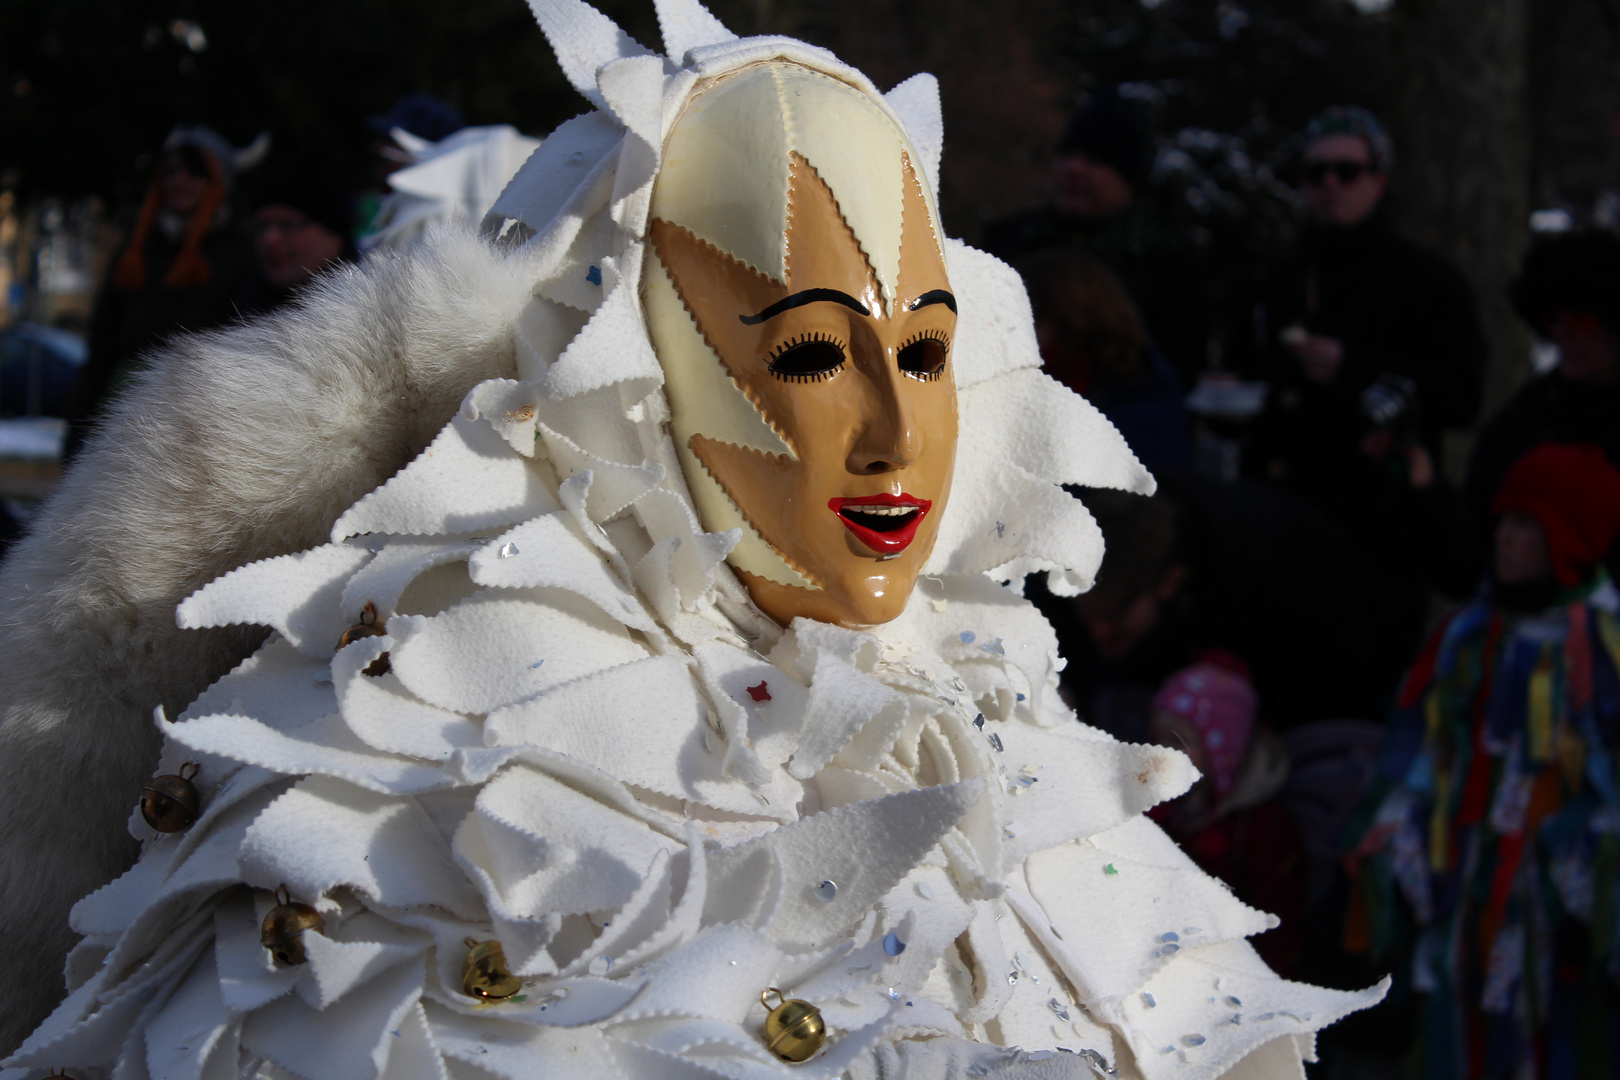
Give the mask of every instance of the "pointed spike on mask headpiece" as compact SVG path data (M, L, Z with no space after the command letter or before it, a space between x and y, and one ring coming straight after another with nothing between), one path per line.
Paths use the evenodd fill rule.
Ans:
M943 118L938 82L933 75L925 72L910 77L884 95L884 99L900 119L917 151L918 159L914 163L937 202L939 172L943 146Z
M666 55L678 63L693 49L735 40L737 36L730 31L697 0L654 0Z
M563 72L573 87L596 106L605 108L605 103L597 86L597 71L614 60L654 54L627 34L611 19L582 0L529 0L530 7L553 50Z

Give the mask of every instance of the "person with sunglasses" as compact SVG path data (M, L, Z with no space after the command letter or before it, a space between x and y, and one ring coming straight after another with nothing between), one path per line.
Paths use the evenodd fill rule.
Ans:
M1455 510L1437 470L1441 433L1473 423L1479 406L1486 347L1471 289L1457 268L1399 234L1386 207L1394 155L1390 138L1376 116L1362 108L1339 106L1324 111L1306 127L1300 184L1307 215L1298 247L1271 272L1238 318L1230 355L1239 374L1271 384L1265 409L1246 435L1245 470L1254 477L1283 486L1312 503L1354 537L1405 599L1401 632L1417 643L1430 585L1463 593L1473 582L1460 568L1469 560L1441 558L1453 538Z

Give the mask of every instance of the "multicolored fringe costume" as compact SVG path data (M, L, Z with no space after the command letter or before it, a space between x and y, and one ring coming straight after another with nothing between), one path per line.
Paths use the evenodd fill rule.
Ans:
M1620 1076L1620 957L1616 893L1620 878L1620 786L1615 755L1620 738L1620 595L1603 573L1535 615L1514 616L1484 597L1456 612L1434 632L1402 685L1352 859L1357 879L1346 935L1349 948L1378 956L1412 955L1411 989L1426 998L1421 1015L1422 1073L1427 1080L1512 1076L1567 1080Z

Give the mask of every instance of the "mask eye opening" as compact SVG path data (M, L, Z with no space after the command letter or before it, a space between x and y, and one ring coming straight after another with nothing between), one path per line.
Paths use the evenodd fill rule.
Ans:
M841 370L845 363L845 346L831 335L819 332L809 332L784 341L773 349L768 360L768 370L773 377L789 382L816 382L831 378Z
M939 330L923 330L905 342L898 351L897 363L901 371L910 377L923 381L936 381L943 375L948 361L950 340L947 334Z

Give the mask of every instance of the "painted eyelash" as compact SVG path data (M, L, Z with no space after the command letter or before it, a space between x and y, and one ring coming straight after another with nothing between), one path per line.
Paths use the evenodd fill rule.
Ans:
M844 344L832 335L817 331L811 331L785 341L774 347L767 359L768 370L773 377L791 383L804 383L824 381L842 370L847 358ZM840 362L830 367L816 372L788 372L777 370L775 364L783 355L798 347L815 343L825 343L834 346L840 354Z
M950 355L950 337L944 331L929 329L921 331L904 342L897 351L902 352L907 348L923 340L932 340L940 345L945 355L945 362L940 365L939 369L931 372L924 372L902 369L904 374L920 381L930 382L939 380L943 374Z

